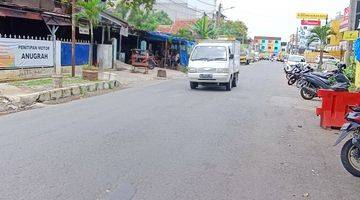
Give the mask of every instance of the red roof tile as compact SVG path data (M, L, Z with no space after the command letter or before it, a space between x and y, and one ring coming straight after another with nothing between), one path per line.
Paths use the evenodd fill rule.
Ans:
M158 26L157 31L168 33L177 34L180 29L183 28L189 28L197 21L195 20L190 20L176 19L172 25L159 25L159 28Z

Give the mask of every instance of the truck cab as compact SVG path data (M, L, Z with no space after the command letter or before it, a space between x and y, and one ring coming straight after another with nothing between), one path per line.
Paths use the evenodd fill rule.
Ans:
M195 89L200 85L218 85L225 86L227 91L230 91L232 87L236 87L238 82L238 77L240 61L240 43L233 41L212 41L210 42L204 42L199 44L195 46L190 56L189 64L188 69L188 76L190 83L191 89Z

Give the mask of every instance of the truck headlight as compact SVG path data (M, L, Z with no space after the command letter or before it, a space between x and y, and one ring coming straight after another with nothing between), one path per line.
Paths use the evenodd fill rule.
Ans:
M216 72L219 73L229 73L229 68L216 68Z
M189 73L197 73L197 68L191 67L189 67L188 72Z

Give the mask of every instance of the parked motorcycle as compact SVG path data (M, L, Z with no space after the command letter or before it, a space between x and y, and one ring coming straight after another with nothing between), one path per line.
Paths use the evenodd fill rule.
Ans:
M158 62L155 58L154 56L149 56L148 64L148 68L151 70L152 70L156 67L158 67Z
M296 83L299 79L300 80L303 75L307 73L315 71L309 66L306 66L303 70L297 69L299 70L294 70L292 74L290 76L288 80L288 85L292 85Z
M302 78L303 86L300 91L300 94L304 100L310 100L316 97L317 97L317 91L320 89L331 89L339 91L347 91L348 87L350 86L350 82L348 78L343 74L343 69L346 68L346 65L342 64L338 66L338 70L336 70L332 73L326 73L320 74L322 73L310 73L304 74Z
M350 107L351 111L351 112L347 114L345 118L348 121L342 127L340 131L340 135L338 139L336 141L334 145L335 146L337 145L351 133L352 133L352 139L349 139L343 146L341 152L341 161L345 169L354 176L359 177L360 177L360 107Z
M301 71L301 66L299 65L293 65L295 66L290 66L292 67L288 66L284 67L284 70L287 80L289 80L291 76L295 73L299 71Z

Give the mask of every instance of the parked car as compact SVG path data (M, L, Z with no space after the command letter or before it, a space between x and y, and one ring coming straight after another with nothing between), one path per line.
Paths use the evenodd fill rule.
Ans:
M306 64L305 57L300 55L289 55L286 60L285 65L286 65L285 68L286 71L291 71L292 68L297 65L304 65Z
M330 63L328 62L332 63L336 63L335 64L340 62L341 61L333 56L329 55L324 55L323 58L323 63ZM318 63L320 63L320 56L317 56L316 61Z
M190 56L188 74L191 89L196 89L200 85L216 85L225 86L227 91L231 91L232 87L236 87L238 83L238 77L240 65L240 41L232 41L212 40L210 41L206 41L195 46Z

